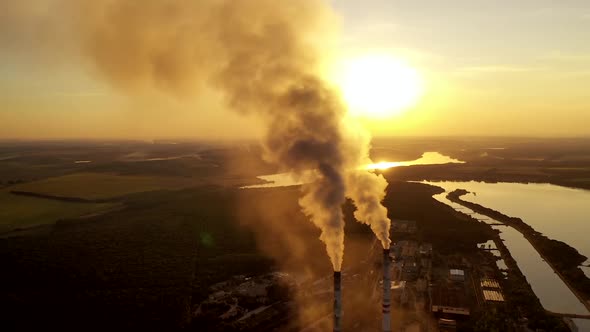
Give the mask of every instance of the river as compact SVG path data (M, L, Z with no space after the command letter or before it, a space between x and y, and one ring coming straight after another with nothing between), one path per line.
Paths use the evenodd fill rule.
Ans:
M590 230L590 223L586 222L586 216L590 215L590 191L563 187L549 184L492 183L469 182L422 182L441 187L448 192L458 189L465 189L476 194L464 195L462 199L483 205L508 215L521 218L538 231L551 238L563 241L574 247L585 256L590 257L590 241L586 240ZM492 226L503 231L500 235L545 308L552 311L566 313L589 314L584 306L522 235L514 229L504 226ZM436 152L426 152L418 159L411 161L399 161L395 162L383 161L363 166L369 169L384 169L403 166L456 163L464 163ZM274 174L259 176L265 183L242 187L246 189L299 185L312 179L313 175L309 173L297 178L287 173ZM472 213L474 212L446 199L446 193L435 195L436 199L462 211ZM590 320L580 319L573 319L580 331L590 331ZM473 217L490 220L488 217L474 213ZM590 268L582 268L588 276ZM503 262L499 261L500 266L504 268Z
M495 183L473 182L435 182L429 183L442 187L448 192L458 188L467 190L473 193L462 196L463 200L470 201L501 212L507 215L520 218L537 231L551 238L565 242L576 249L584 256L590 257L590 242L588 238L590 231L590 223L588 219L590 215L590 190L575 189L549 184ZM583 269L588 272L587 268Z
M436 199L464 212L472 213L473 211L446 200L446 194L456 189L464 189L473 193L461 197L465 200L470 201L501 212L507 215L521 218L536 230L551 238L565 242L574 247L581 253L588 257L590 253L590 243L586 241L590 226L585 217L590 215L590 191L569 188L548 184L493 183L471 182L423 182L446 189L446 193L435 195ZM556 312L589 314L584 306L522 235L511 227L503 226L492 226L502 231L500 235L545 308ZM581 331L590 331L590 320L574 319ZM474 214L475 218L490 219L485 216ZM588 275L588 269L584 267L585 271Z

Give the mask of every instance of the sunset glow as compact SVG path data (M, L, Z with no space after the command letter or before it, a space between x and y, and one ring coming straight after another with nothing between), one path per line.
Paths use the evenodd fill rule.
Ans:
M371 55L352 59L344 63L341 74L338 80L344 99L352 115L370 118L385 118L397 115L416 104L423 92L423 84L422 79L416 70L402 61L391 56L383 55Z
M325 0L149 0L0 0L0 257L4 289L0 301L5 310L0 330L148 330L190 332L205 331L400 331L418 330L513 331L590 331L590 99L590 0L459 0L455 1Z

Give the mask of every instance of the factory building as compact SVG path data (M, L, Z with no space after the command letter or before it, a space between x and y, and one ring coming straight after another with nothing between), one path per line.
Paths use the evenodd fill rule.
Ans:
M460 269L450 269L449 274L450 280L455 281L461 282L465 280L465 271Z

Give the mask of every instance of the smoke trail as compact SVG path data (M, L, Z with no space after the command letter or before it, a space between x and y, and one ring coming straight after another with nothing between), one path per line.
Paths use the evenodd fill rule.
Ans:
M0 38L0 42L11 47L33 47L40 57L75 50L104 78L115 86L132 92L138 89L153 88L179 96L195 96L210 88L220 92L227 105L237 112L259 116L266 122L265 157L279 166L281 171L301 176L307 170L314 170L318 181L302 186L303 195L299 202L303 210L319 228L335 270L341 270L343 247L344 225L341 207L346 195L353 199L357 207L355 218L370 225L384 246L388 246L389 221L386 209L380 205L387 182L381 177L356 168L367 159L368 140L363 139L356 143L347 139L348 129L343 127L345 110L336 94L319 77L320 45L330 44L326 31L331 32L334 20L332 10L321 0L278 1L274 0L167 0L120 1L116 0L79 1L75 0L41 0L15 1L7 0L0 7Z
M325 22L331 22L329 9L321 1L309 0L287 1L265 0L208 0L194 1L172 0L119 1L111 0L87 1L61 0L61 7L69 10L67 17L79 18L70 22L84 55L89 58L100 73L116 86L128 89L151 87L182 96L198 93L203 89L203 83L221 92L226 102L234 111L261 116L266 124L265 150L267 158L281 169L301 176L305 170L314 170L318 180L304 186L300 204L304 212L321 230L321 239L325 244L335 270L341 270L343 248L344 226L341 206L345 200L345 160L343 156L341 122L345 112L337 97L322 81L317 74L319 61L316 37L325 27Z
M387 209L382 204L388 184L386 180L382 175L374 173L364 168L363 165L373 164L369 156L370 142L370 136L361 128L353 126L349 121L347 131L352 137L348 137L349 145L348 149L356 167L347 172L346 181L346 196L350 198L357 208L354 214L355 219L359 222L369 225L374 234L381 243L384 249L389 249L391 241L389 237L391 221L387 215Z
M352 199L357 209L354 213L354 216L357 221L368 224L373 232L380 241L384 249L388 249L391 242L389 238L390 226L391 222L387 215L387 209L381 203L385 196L385 190L388 184L383 176L364 170L357 170L348 174L347 181L347 196Z

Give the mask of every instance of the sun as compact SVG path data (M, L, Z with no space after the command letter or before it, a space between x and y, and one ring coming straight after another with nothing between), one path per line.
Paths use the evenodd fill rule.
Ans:
M356 116L381 119L398 115L416 104L423 92L422 78L414 68L402 61L394 57L386 55L369 55L344 61L337 75L336 82L340 89L344 100L349 109L351 115Z

